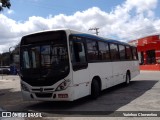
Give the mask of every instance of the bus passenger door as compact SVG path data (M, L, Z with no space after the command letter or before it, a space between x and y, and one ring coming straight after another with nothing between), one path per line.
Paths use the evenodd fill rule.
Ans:
M79 98L89 94L89 85L88 80L89 82L89 77L88 68L87 70L88 64L86 58L85 44L84 43L83 38L77 37L73 37L73 35L70 39L70 46L71 60L73 72L72 71L73 76L72 77L74 86L76 86L75 89L76 87L75 91L76 90L75 98Z

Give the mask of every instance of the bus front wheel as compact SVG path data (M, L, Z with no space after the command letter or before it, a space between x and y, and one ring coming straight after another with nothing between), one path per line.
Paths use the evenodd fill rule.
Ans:
M98 98L98 97L100 94L100 87L99 82L95 79L93 79L91 86L91 97L94 99Z

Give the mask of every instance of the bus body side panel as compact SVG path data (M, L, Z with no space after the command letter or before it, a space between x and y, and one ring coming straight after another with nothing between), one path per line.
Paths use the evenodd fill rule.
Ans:
M131 72L132 75L132 70L134 66L132 66L132 61L123 61L119 63L121 66L121 70L122 78L120 82L121 83L125 82L126 80L126 74L128 70Z
M130 75L131 79L138 75L139 73L139 65L138 61L125 61L123 66L121 66L125 68L124 72L125 76L124 82L125 82L127 70L131 71L130 72Z
M140 74L139 65L139 61L132 61L132 70L131 79L135 77Z
M73 88L74 94L73 96L74 100L88 95L90 94L90 84L89 73L88 69L83 69L81 70L73 71L73 78L72 76L73 82Z
M119 70L118 68L116 70L116 64L113 64L113 68L114 72L118 70L119 72L119 74L122 74L116 79L122 79L118 81L120 82L115 81L115 85L121 83L125 82L126 80L126 74L128 69L130 71L130 75L131 79L138 75L140 73L139 70L139 65L138 61L123 61L125 62L121 61L123 62L119 62L119 64L117 62L118 67L119 66Z
M116 85L121 83L124 82L124 76L126 72L125 68L126 70L126 63L124 62L112 62L112 66L113 68L112 72L113 76L113 85Z
M100 63L89 63L88 67L89 67L90 80L92 81L92 79L96 76L100 77L101 81L101 86L102 84L101 88L102 90L107 88L113 85L112 78L112 67L111 62L104 62L106 63L102 62L98 62Z
M128 70L130 71L130 75L131 79L138 75L139 73L139 65L138 61L123 61L125 62L121 61L123 62L119 62L119 65L117 62L117 65L121 68L117 69L119 68L115 69L116 68L116 64L113 64L113 68L114 72L118 70L119 72L120 75L121 73L121 78L120 76L116 79L120 79L120 78L122 79L118 81L120 82L115 81L115 85L121 83L125 82L126 80L126 74Z

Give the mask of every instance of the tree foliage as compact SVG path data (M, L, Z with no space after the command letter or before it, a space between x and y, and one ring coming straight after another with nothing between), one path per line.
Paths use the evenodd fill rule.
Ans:
M4 10L3 9L3 8L7 8L10 9L11 5L10 0L0 0L0 4L1 2L0 7L0 11Z

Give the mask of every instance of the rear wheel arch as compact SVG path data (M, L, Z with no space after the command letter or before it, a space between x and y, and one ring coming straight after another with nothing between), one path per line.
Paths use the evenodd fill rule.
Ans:
M131 80L131 74L130 70L127 70L126 75L129 75L129 79Z
M125 80L125 84L127 87L130 83L131 78L131 74L130 70L127 70Z

